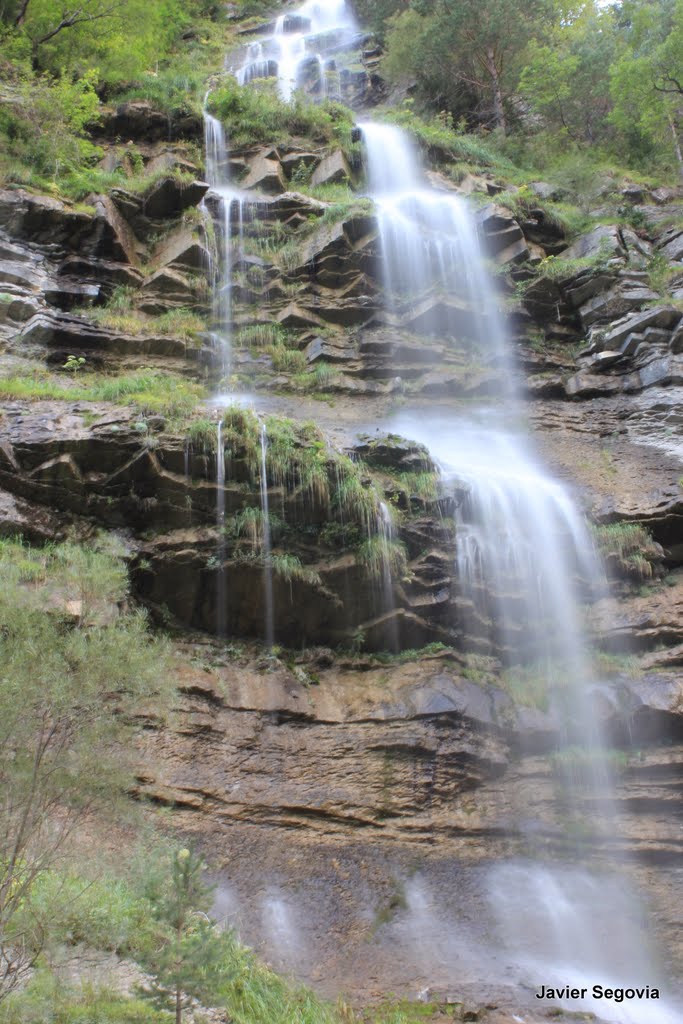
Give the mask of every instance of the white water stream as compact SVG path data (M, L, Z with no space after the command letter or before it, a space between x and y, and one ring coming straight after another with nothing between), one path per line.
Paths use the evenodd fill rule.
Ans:
M594 700L599 685L592 671L580 606L581 597L597 593L602 573L588 530L565 488L546 474L520 429L511 430L516 394L512 383L514 368L493 285L486 269L472 214L461 198L426 187L414 149L402 131L392 125L363 124L370 193L377 203L388 307L398 312L433 288L462 299L477 310L475 343L483 354L486 350L504 376L498 407L483 420L464 421L453 415L431 420L422 413L403 413L392 429L427 446L457 498L455 532L461 631L487 640L506 666L533 666L573 755L564 778L571 817L589 825L593 843L616 832L611 772ZM578 863L570 868L531 860L498 865L490 872L489 891L500 942L532 986L586 988L586 999L563 1001L568 1009L586 1008L620 1024L673 1024L679 1018L672 1006L642 998L619 1002L591 999L593 984L624 989L658 985L653 962L646 953L649 945L625 875L608 888L580 861L592 848L575 851ZM603 931L607 920L618 930L618 939L611 946L591 940ZM462 319L454 312L454 336ZM600 901L585 895L599 888Z
M260 78L276 77L279 95L288 102L296 89L306 84L322 98L340 98L339 74L333 54L349 47L358 33L357 24L345 0L308 0L299 8L278 17L272 34L249 45L244 63L236 72L237 81L243 85Z
M262 554L264 566L264 629L265 641L268 648L272 648L274 641L273 569L272 562L272 551L267 472L267 454L268 440L266 424L262 423L260 430L260 487L262 526Z

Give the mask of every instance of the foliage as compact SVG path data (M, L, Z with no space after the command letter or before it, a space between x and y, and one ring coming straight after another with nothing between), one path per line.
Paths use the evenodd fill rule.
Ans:
M129 732L132 713L153 693L162 706L167 652L163 643L150 637L143 613L119 610L126 594L126 575L120 556L110 551L68 543L37 551L10 540L0 542L0 619L3 643L0 647L0 882L0 999L13 989L32 966L45 940L45 908L38 898L37 882L51 867L62 843L93 803L111 799L127 781L127 764L120 741Z
M312 104L301 94L295 93L292 103L285 103L277 93L275 83L265 79L243 87L231 78L226 78L209 98L209 110L226 125L233 145L252 144L256 142L275 143L285 141L292 136L304 136L315 142L329 142L334 140L345 146L350 146L353 121L352 113L340 104L329 101L319 105Z
M564 21L557 24L542 42L533 38L525 54L525 65L520 76L519 91L554 139L577 144L596 144L608 140L610 133L608 117L611 107L609 70L617 52L617 16L613 7L603 7L589 1Z
M616 523L591 527L598 550L604 559L615 559L626 573L642 579L648 579L654 576L653 564L659 563L661 556L661 550L645 527L638 523L618 522Z
M99 100L95 91L96 73L89 71L77 77L64 76L53 78L47 74L36 76L24 75L16 88L14 102L0 106L0 138L4 135L7 141L7 155L22 164L29 164L37 174L53 180L95 160L102 152L88 139L88 130L98 119Z
M507 129L509 104L518 82L520 57L531 36L543 31L552 21L553 7L551 0L535 0L522 4L517 0L467 0L453 5L443 0L418 0L394 14L389 22L383 67L390 80L399 82L411 77L417 78L423 93L431 98L439 97L448 111L457 118L462 114L504 134Z
M24 990L12 997L0 1011L1 1024L65 1024L151 1024L172 1024L173 1019L170 1014L155 1010L140 999L127 997L114 990L103 987L78 986L64 982L56 975L42 968L33 976Z
M187 429L186 437L188 446L194 451L209 454L215 452L217 447L217 422L201 417L191 421Z
M181 1024L183 1010L196 999L208 1004L215 1001L230 975L229 959L232 947L229 937L223 935L207 916L205 911L209 908L211 889L202 881L203 861L194 851L183 848L175 853L171 865L170 882L157 908L159 914L172 930L166 942L151 952L145 959L145 967L151 978L149 985L141 990L141 994L160 1009L175 1009L175 1024Z
M434 501L438 497L439 483L439 477L436 472L422 471L403 471L398 474L398 481L408 502L414 497L424 503Z
M266 323L256 323L239 329L235 334L234 342L238 347L257 348L265 348L271 346L287 345L288 339L287 331L277 323L268 322Z
M644 163L660 158L661 150L671 152L671 163L683 176L683 156L681 149L683 85L680 72L683 61L683 0L668 0L654 5L643 0L629 0L624 5L623 17L625 44L618 58L610 67L612 96L614 105L610 118L628 147L631 157Z
M0 7L0 49L3 53L2 77L9 85L0 95L0 179L35 185L43 189L56 188L75 198L107 188L123 175L106 173L93 166L101 154L88 133L99 121L100 97L126 85L129 98L145 96L171 116L182 109L199 110L205 80L218 58L214 48L217 34L210 19L219 11L210 0L160 0L152 5L141 0L87 0L62 4L54 0L2 0ZM191 24L194 30L189 41L181 38ZM173 69L166 65L173 58Z
M320 585L321 581L320 576L315 571L303 566L300 559L296 556L286 553L273 553L271 557L271 563L274 573L290 584L293 580L313 585Z
M406 550L403 544L380 535L369 538L358 547L356 553L356 559L359 565L363 566L372 577L379 579L387 572L393 577L404 577L407 566Z

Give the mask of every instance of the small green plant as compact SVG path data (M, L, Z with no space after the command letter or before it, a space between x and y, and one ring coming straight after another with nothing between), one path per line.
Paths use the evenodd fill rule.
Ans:
M68 355L64 364L62 364L62 368L70 372L75 376L84 366L86 362L86 358L82 356Z
M370 576L376 579L380 579L386 571L394 578L403 578L407 570L407 560L405 546L400 542L392 540L382 536L375 536L364 541L358 548L356 552L356 560L359 565L363 566Z
M639 523L619 522L611 524L592 526L592 533L599 552L608 563L614 563L629 575L633 575L640 579L649 579L653 577L656 565L660 562L662 555L661 550L646 528Z
M298 581L318 587L322 582L318 573L302 565L301 560L296 556L286 553L273 553L271 557L271 564L274 573L290 584L294 581Z

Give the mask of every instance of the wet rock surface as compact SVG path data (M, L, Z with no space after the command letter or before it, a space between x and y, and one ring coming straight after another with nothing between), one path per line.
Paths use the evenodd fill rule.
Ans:
M387 987L415 998L427 983L468 1003L519 1009L525 981L513 967L501 973L495 909L489 897L501 862L524 856L529 843L571 872L575 839L562 809L562 782L551 759L552 726L538 747L542 714L514 708L505 692L466 680L457 661L441 656L410 664L373 664L371 658L332 659L328 650L313 652L287 667L275 660L254 663L247 653L203 644L190 649L195 665L181 670L182 709L175 732L147 732L141 751L139 793L175 809L185 828L197 836L219 865L217 908L283 969L293 969L330 994L348 992L359 1004ZM679 871L681 810L678 796L682 751L680 729L657 730L657 744L645 748L647 728L640 712L659 713L664 702L680 712L680 680L662 673L622 682L623 692L611 702L595 697L605 714L630 715L635 732L616 787L618 834L585 836L596 871L609 863L627 885L635 875L658 914L659 939L680 958ZM617 863L628 851L637 867ZM522 752L530 741L536 752Z

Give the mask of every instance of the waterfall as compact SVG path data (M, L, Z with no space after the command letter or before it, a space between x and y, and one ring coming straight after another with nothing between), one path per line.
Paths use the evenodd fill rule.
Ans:
M278 17L272 35L248 46L244 63L234 72L241 86L262 77L276 77L279 95L286 101L290 101L295 90L301 86L305 68L308 63L314 68L320 96L324 98L327 94L325 79L325 59L328 54L349 46L359 31L345 0L307 0L300 8Z
M391 511L385 502L381 501L378 506L377 527L377 536L380 546L382 612L390 617L387 632L387 647L394 652L399 650L399 639L397 623L393 614L395 610L393 587L392 553L395 540L395 534L392 515Z
M424 332L456 337L472 359L495 368L498 375L498 391L511 398L513 377L504 324L492 283L485 269L475 224L465 201L453 192L430 189L421 171L416 150L404 133L393 125L364 122L359 125L367 156L368 190L376 205L387 309L399 317L419 304L423 312ZM431 300L431 309L424 305Z
M472 215L461 197L427 187L416 153L401 130L391 125L362 124L369 191L377 207L387 309L397 320L416 303L437 297L443 308L425 330L467 344L502 375L496 409L480 409L479 420L466 422L451 414L430 420L423 412L402 414L394 429L425 444L440 466L444 483L451 488L455 506L457 625L465 648L494 655L528 688L530 673L562 731L563 753L577 755L579 766L563 772L569 818L581 828L589 825L592 843L608 846L616 829L613 789L609 761L594 702L600 683L594 676L580 607L600 590L602 571L588 531L565 488L549 476L533 455L530 443L507 425L515 408L514 365L492 282L486 271ZM531 985L587 987L599 982L617 988L641 987L658 982L643 951L648 945L625 878L607 887L595 870L580 862L593 852L567 837L573 863L544 864L534 859L499 864L490 871L489 890L505 955L515 961ZM610 1018L620 1024L674 1024L676 1014L643 998L609 1005ZM603 934L607 925L619 931L618 951L590 959L584 937ZM588 998L565 1005L604 1013L606 1008Z
M267 475L267 428L263 422L260 432L260 487L262 526L262 554L264 565L264 615L265 641L268 648L272 648L274 641L273 569L272 564L272 550Z
M213 312L214 329L212 333L214 348L218 353L222 374L225 378L230 373L230 337L232 317L232 211L234 203L238 210L238 225L241 225L242 205L239 195L230 185L227 144L224 129L220 121L204 110L204 132L206 177L218 209L219 242L221 251L216 262L216 270L213 276Z
M224 566L226 555L225 520L225 454L222 429L224 423L220 418L217 424L216 453L216 521L218 535L216 557L217 564L216 607L216 627L218 636L224 637L227 631L226 610L226 582Z

